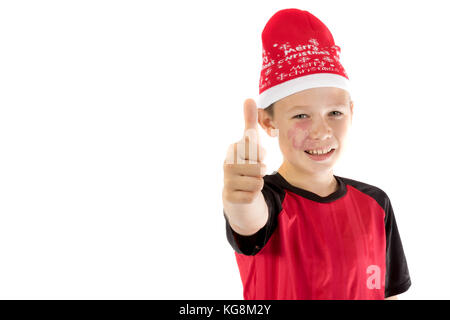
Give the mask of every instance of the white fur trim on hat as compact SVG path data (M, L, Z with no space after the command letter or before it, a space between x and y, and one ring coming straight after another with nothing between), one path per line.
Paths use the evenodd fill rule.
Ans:
M350 81L346 78L340 75L332 73L317 73L295 78L276 85L267 89L260 94L258 98L258 108L266 108L271 104L285 97L304 90L317 87L337 87L345 90L350 93Z

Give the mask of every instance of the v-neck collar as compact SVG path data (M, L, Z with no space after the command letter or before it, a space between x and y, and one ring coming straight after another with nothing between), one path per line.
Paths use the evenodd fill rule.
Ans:
M278 181L280 185L284 188L296 194L313 201L324 203L328 203L336 200L344 196L347 192L347 187L343 180L339 176L333 175L336 179L338 184L338 189L334 192L324 197L310 191L291 185L278 171L274 171L272 174Z

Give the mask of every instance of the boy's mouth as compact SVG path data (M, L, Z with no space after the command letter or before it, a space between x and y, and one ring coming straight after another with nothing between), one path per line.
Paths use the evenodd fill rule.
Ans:
M336 148L327 148L329 149L321 150L306 150L304 151L308 156L311 159L316 161L320 161L328 159L334 153L335 149Z
M304 152L309 154L312 155L321 155L330 153L331 151L335 149L335 148L330 147L328 148L320 149L304 150Z

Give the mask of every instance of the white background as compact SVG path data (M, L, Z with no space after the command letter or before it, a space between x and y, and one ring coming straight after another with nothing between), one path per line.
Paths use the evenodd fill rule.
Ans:
M327 25L341 49L341 61L353 85L354 117L347 151L335 167L335 174L365 182L382 188L392 201L412 280L412 286L400 299L448 299L450 263L447 246L450 242L448 147L450 111L448 82L450 42L446 33L450 26L444 1L233 1L4 1L0 2L0 299L242 299L242 286L233 250L226 240L222 203L223 163L228 145L240 139L244 131L243 100L257 97L261 57L261 32L268 19L278 10L293 7L309 11ZM279 168L282 158L276 138L270 138L260 128L269 173Z

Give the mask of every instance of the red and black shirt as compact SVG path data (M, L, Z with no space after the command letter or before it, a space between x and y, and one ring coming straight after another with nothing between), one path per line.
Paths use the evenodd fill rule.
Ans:
M264 176L264 185L262 192L269 210L269 216L266 225L253 235L246 236L236 233L231 227L224 212L227 238L234 251L243 285L243 295L245 300L275 299L279 300L306 299L380 299L402 293L410 288L411 282L408 268L390 199L385 192L379 188L362 182L334 175L338 183L338 189L330 195L323 197L290 184L276 171L269 175Z

